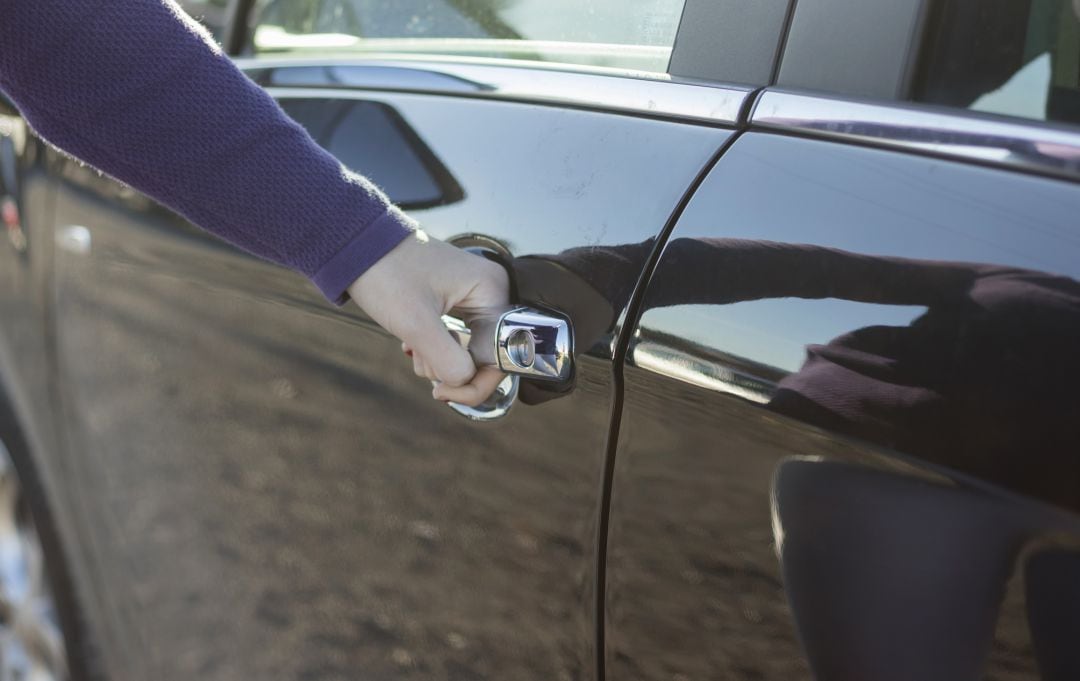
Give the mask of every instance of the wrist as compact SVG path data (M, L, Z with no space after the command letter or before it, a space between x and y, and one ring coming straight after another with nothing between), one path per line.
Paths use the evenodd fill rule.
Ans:
M351 288L363 275L418 230L416 223L396 208L390 207L385 213L358 233L329 259L311 278L326 298L338 305L344 304L351 295Z

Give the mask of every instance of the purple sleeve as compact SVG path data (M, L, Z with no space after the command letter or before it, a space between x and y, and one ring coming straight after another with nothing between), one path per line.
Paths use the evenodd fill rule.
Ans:
M315 143L303 129L287 117L273 99L240 72L196 23L186 17L172 0L4 0L0 2L0 84L38 134L61 149L150 196L205 229L254 254L296 270L311 278L327 298L340 304L347 299L346 287L409 234L415 225L366 179L348 170Z

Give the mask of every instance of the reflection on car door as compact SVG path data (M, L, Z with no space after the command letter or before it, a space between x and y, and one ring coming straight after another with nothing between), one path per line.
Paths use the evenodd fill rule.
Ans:
M625 366L626 395L615 465L607 572L606 660L611 678L752 678L887 679L1068 678L1075 675L1078 557L1077 393L1080 292L1080 190L1075 183L968 164L840 143L752 132L740 136L696 192L671 235L644 297ZM956 117L954 139L970 134L971 145L997 143L978 129L984 122ZM948 138L901 112L909 139ZM812 115L795 116L796 125L815 130ZM796 98L810 112L813 97Z
M412 375L397 343L352 309L332 310L302 278L216 242L124 187L69 164L55 211L58 230L81 236L56 255L57 344L70 451L71 492L81 499L84 559L92 566L109 650L128 651L111 663L120 678L466 678L583 679L594 674L596 534L612 395L611 334L582 349L573 393L535 408L517 407L497 423L473 424L430 398L430 386ZM320 141L381 183L436 237L497 245L516 256L647 239L658 234L687 189L730 134L719 127L548 105L416 93L286 85L332 70L307 62L298 78L286 67L258 74ZM593 273L599 279L620 277L628 295L645 262L642 257L619 270ZM424 64L414 61L399 73L424 76Z

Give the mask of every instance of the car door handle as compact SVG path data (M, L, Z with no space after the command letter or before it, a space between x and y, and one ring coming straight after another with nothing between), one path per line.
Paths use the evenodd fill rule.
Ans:
M516 400L520 378L554 382L566 382L573 376L573 330L569 318L556 311L522 306L515 306L497 315L473 320L470 326L461 320L449 315L442 317L446 327L462 346L467 349L479 366L496 366L507 375L494 394L484 403L475 408L451 402L449 407L473 420L491 420L505 416Z
M497 366L505 373L539 380L560 382L568 380L572 376L573 360L573 335L571 323L566 316L556 311L522 306L515 306L496 315L473 320L470 326L449 315L443 317L444 323L480 366Z
M562 382L571 378L573 365L573 335L570 321L566 316L553 311L527 307L517 307L501 314L495 326L494 343L496 362L500 369L506 373L539 380Z

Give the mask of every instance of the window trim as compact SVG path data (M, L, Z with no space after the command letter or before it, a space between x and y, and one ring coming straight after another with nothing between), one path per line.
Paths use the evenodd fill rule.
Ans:
M777 71L795 0L757 0L753 3L742 0L685 0L667 71L670 75L714 82L741 83L763 87L771 83Z
M887 148L1039 174L1080 182L1080 131L1047 123L1033 124L1004 117L930 105L839 98L782 89L768 89L760 94L750 116L750 127Z
M550 64L479 59L399 58L392 59L297 57L260 57L235 59L236 64L258 83L276 93L301 89L327 96L369 91L407 92L527 103L594 110L729 127L740 123L752 91L749 87L685 81L663 74Z
M889 101L907 100L925 38L928 19L937 0L891 0L887 3L869 2L865 0L796 0L775 84L782 88L814 90L844 96L877 98Z
M254 6L255 0L229 0L226 12L226 19L222 37L222 44L226 54L234 57L240 55L247 41L247 28L249 24L249 16Z

